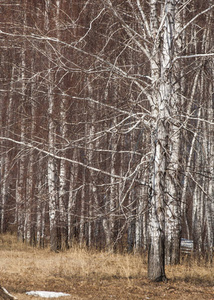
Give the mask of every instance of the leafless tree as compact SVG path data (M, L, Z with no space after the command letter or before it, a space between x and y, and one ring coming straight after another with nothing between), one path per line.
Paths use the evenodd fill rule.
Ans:
M122 247L130 251L148 250L148 275L151 280L166 281L165 263L180 263L180 237L193 238L200 252L207 251L212 258L213 236L213 58L213 35L212 24L214 7L211 0L204 3L200 1L150 0L125 1L121 0L87 1L30 0L14 1L5 0L0 5L5 14L0 25L2 69L2 83L0 144L1 166L1 231L11 228L25 241L43 246L50 240L51 249L55 251L71 246L75 240L90 247L104 248L110 251Z

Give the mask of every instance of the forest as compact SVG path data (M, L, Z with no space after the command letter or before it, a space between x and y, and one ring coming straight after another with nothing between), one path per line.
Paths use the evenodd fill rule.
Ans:
M148 253L148 278L157 281L166 281L165 264L178 264L180 260L180 250L181 238L192 240L194 254L212 260L214 241L214 6L213 0L92 0L1 0L0 5L0 93L0 233L10 232L16 234L19 240L40 247L50 246L51 251L62 251L77 243L90 249L139 253Z

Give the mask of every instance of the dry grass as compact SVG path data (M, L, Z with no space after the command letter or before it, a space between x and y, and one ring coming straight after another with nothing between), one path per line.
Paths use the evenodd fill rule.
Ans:
M158 284L149 282L146 278L147 267L145 260L140 255L114 254L103 252L89 251L76 247L68 251L61 253L53 253L46 249L37 249L17 242L15 237L8 235L4 235L0 237L0 268L1 284L18 297L19 300L34 299L34 297L26 296L25 292L31 290L49 290L69 293L73 296L58 298L63 300L66 299L128 299L132 300L139 299L207 299L214 299L214 269L210 266L205 266L202 262L199 266L196 262L185 262L181 265L175 266L168 266L166 271L170 281L166 284Z

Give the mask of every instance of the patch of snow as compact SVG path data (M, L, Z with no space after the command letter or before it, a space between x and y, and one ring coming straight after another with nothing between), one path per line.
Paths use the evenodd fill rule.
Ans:
M70 294L68 294L60 292L56 292L42 291L29 291L31 292L26 292L27 295L36 296L42 297L45 298L52 298L56 297L54 298L65 296L70 296Z

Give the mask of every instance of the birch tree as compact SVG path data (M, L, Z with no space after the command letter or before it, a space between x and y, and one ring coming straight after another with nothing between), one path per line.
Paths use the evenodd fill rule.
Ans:
M213 74L210 70L213 65L212 24L213 5L210 1L206 3L170 0L102 1L29 1L25 11L26 24L20 21L21 9L9 13L17 22L16 30L4 20L0 33L3 40L9 39L10 50L17 62L8 64L14 74L20 73L19 81L11 81L13 76L8 76L7 90L11 93L11 106L24 101L25 106L19 106L19 113L13 112L15 121L10 127L2 120L5 130L1 130L2 164L6 153L11 153L11 163L6 163L1 192L5 203L5 189L10 183L17 196L17 203L25 204L22 211L26 217L20 224L27 224L32 216L36 226L38 242L43 246L50 236L52 250L56 251L60 246L60 238L71 245L74 240L93 247L93 240L97 247L113 250L119 243L123 248L148 249L148 275L151 280L166 281L165 263L178 263L181 232L191 238L200 236L202 249L207 240L211 250L213 229L213 163L213 98ZM14 55L11 44L24 44L21 53ZM27 89L33 81L31 97L26 103ZM8 180L12 164L16 166L12 181ZM27 179L25 175L26 161L30 162ZM29 210L29 203L36 203L36 210ZM33 68L29 61L30 56L35 58ZM30 128L25 127L32 121ZM18 71L16 65L22 66ZM3 207L2 217L5 221ZM209 172L209 180L205 177Z

